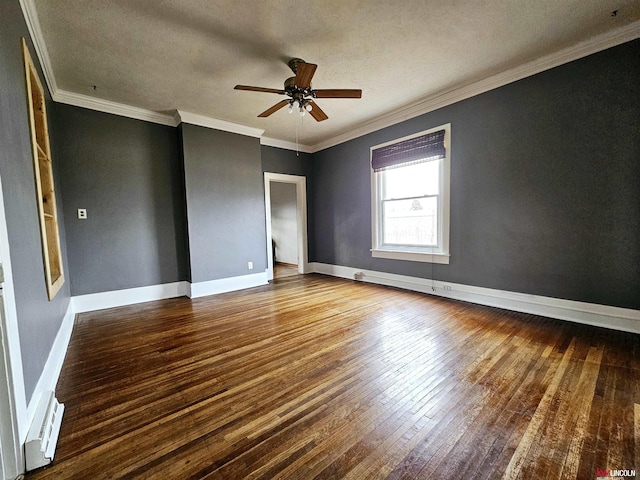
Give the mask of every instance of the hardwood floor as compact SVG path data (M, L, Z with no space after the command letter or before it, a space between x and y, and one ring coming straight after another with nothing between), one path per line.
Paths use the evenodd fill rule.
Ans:
M192 300L181 298L79 315L56 392L66 409L54 464L28 475L27 479L95 479L118 478L205 479L393 479L596 478L597 469L640 469L640 336L437 298L422 294L316 275L284 277L265 287Z
M276 262L274 265L274 278L281 278L298 275L298 269L297 265L289 264L288 263Z

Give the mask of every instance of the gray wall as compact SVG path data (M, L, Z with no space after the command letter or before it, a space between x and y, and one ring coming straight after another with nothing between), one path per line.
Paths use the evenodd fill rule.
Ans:
M182 124L181 129L183 147L191 278L193 283L263 272L266 270L266 232L263 179L261 167L261 153L259 139L187 124ZM247 261L253 261L254 270L248 270Z
M176 128L165 126L61 104L55 104L54 129L56 140L56 154L61 170L61 184L65 197L65 213L72 296L181 281L187 279L187 264L184 207L184 193ZM85 221L77 218L77 208L86 208L88 217Z
M448 281L637 309L640 305L640 115L640 43L639 39L311 155L260 145L258 139L187 125L175 129L59 105L47 106L54 121L51 137L66 282L52 303L47 300L33 174L20 37L30 38L17 0L0 1L0 167L11 250L26 391L29 400L50 351L68 305L72 283L74 295L189 279L198 282L260 272L266 269L263 171L307 176L310 260ZM371 258L369 146L450 122L452 126L451 265L434 265ZM89 219L83 225L76 218L75 209L88 208ZM247 270L247 261L254 261L254 271ZM67 265L67 243L72 263ZM34 62L39 62L29 41Z
M65 283L52 302L48 300L46 288L34 179L34 171L28 120L24 64L22 54L21 37L27 38L32 58L39 69L39 63L29 37L18 0L3 0L0 4L0 177L2 181L12 265L26 396L29 401L45 364L69 303L69 271L65 243L64 213L61 191L59 187L60 175L58 160L53 152L54 177L56 184L61 245L65 275ZM49 120L51 123L51 101L48 97ZM55 138L51 138L52 148L56 147ZM44 77L40 70L40 78L44 85Z
M274 262L281 262L298 265L297 224L296 191L296 185L291 183L270 182L270 189L271 225L272 239L275 245L275 255Z
M263 172L277 173L310 177L312 173L313 164L312 163L312 154L304 153L297 153L294 151L271 146L261 145L261 163Z
M315 238L313 216L315 211L314 206L314 201L316 196L313 191L314 183L311 179L314 171L313 155L269 146L261 145L262 165L262 172L286 174L302 176L306 177L307 205L307 247L309 252L312 250Z
M310 254L311 261L438 279L465 284L636 309L640 308L640 80L640 39L576 61L325 150L313 155L314 210L311 216L315 233ZM452 124L450 265L435 265L370 258L371 234L369 147L446 123Z

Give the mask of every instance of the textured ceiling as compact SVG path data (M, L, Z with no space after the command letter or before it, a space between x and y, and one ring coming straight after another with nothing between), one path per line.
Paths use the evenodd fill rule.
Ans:
M460 0L442 1L420 0L251 0L34 0L56 83L59 89L158 112L172 113L175 109L265 130L265 136L295 142L297 130L300 142L311 146L348 132L362 124L448 90L459 88L640 20L639 0ZM314 88L362 88L362 99L323 99L317 101L330 118L319 124L308 116L290 115L284 108L268 118L256 118L258 114L282 99L279 95L233 90L235 84L282 88L283 81L292 74L285 62L294 56L319 65L313 81Z

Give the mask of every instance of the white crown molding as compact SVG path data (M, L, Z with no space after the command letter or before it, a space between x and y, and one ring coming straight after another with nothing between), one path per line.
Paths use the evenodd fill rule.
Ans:
M40 25L34 0L20 0L20 4L36 53L44 75L47 86L52 98L57 90L57 86L51 62Z
M59 89L54 74L53 69L39 21L37 11L34 0L19 0L27 26L52 99L56 102L77 106L103 112L165 125L176 126L172 116L144 109Z
M261 145L271 146L284 149L306 153L313 153L311 146L299 144L297 145L296 143L278 139L263 136L260 140Z
M53 100L60 103L81 107L93 110L117 115L129 118L141 120L163 125L176 127L176 124L173 116L152 111L90 96L62 90L57 90L52 96Z
M640 20L617 29L594 37L573 46L471 84L444 91L415 102L409 107L401 108L361 125L354 129L311 146L298 146L297 150L307 153L314 153L435 110L508 84L640 37ZM152 111L65 91L58 90L51 63L40 27L34 0L20 0L21 7L39 59L48 86L54 101L165 125L176 126L182 122L254 137L262 137L264 130L178 110L173 117ZM265 138L262 144L296 151L295 143L275 139Z
M176 110L176 114L173 118L178 118L180 122L229 132L259 138L263 135L264 130L213 118L180 110Z
M640 38L640 20L623 27L594 37L570 47L468 85L441 92L414 103L409 107L401 108L338 136L311 146L312 153L340 144L353 139L447 106L536 74L635 39Z
M177 110L175 110L173 114L174 125L177 126L182 122L180 114L181 113Z
M467 285L395 274L320 263L311 263L310 267L314 272L332 276L405 289L468 302L553 318L633 333L640 333L640 311L616 307L528 294Z

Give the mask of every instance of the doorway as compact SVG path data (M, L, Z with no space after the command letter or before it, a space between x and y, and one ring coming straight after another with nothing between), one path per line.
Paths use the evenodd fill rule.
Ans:
M299 274L305 274L308 270L307 232L306 183L306 177L265 172L265 197L267 241L268 279L272 280L274 276L274 266L277 260L286 265L295 265ZM276 224L272 225L273 212L277 218Z

